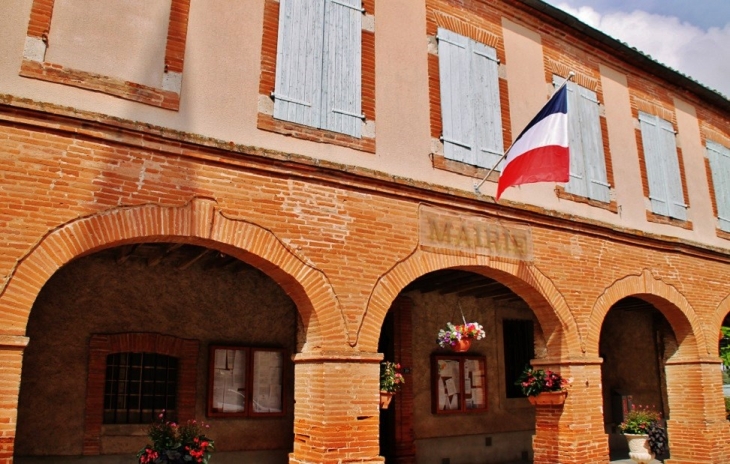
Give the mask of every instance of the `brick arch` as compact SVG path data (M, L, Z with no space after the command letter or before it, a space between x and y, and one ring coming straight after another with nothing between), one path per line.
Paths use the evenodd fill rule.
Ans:
M333 334L342 334L342 341L328 337L327 343L339 348L346 342L344 322L339 303L325 275L287 247L270 231L247 221L229 219L218 211L213 200L195 199L182 207L167 207L155 205L116 208L63 224L46 235L17 264L0 293L0 334L24 335L34 300L47 281L59 268L73 259L103 249L125 244L149 241L167 241L189 243L217 249L257 267L278 283L293 300L301 316L307 332L307 339L302 351L308 351L325 343L321 335L322 328Z
M465 270L477 273L496 280L508 287L524 300L534 312L546 337L548 353L559 353L562 357L581 356L584 349L578 327L568 306L561 294L550 280L534 266L523 262L505 261L482 256L466 256L446 255L419 250L397 265L379 279L371 294L364 318L357 336L357 346L363 351L376 351L381 326L391 303L405 286L417 278L430 272L448 268Z
M722 300L716 309L708 326L708 334L715 334L719 337L723 321L730 312L730 295ZM710 346L712 351L709 352L713 355L719 355L718 350L719 346L716 342ZM710 336L708 341L712 340Z
M589 318L586 343L588 355L598 356L601 328L607 314L613 305L623 298L631 296L638 297L653 305L666 317L672 328L679 344L679 348L673 359L696 359L710 353L709 345L699 318L685 297L674 287L653 276L648 270L644 270L640 275L627 276L616 281L603 292L594 305Z

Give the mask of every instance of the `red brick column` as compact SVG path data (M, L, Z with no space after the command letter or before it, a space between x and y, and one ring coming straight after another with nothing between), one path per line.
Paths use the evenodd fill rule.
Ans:
M536 405L536 434L533 442L534 464L583 464L587 463L598 464L609 462L608 440L603 425L602 398L600 358L593 359L567 360L560 362L551 362L533 361L532 365L538 368L556 370L566 379L573 379L565 404L560 406L548 405Z
M294 446L289 458L291 464L383 463L385 459L379 456L379 377L382 354L349 352L301 353L294 356L295 376Z
M408 372L403 372L405 383L394 404L396 428L395 434L396 446L396 451L395 463L400 464L412 464L416 462L416 452L413 425L414 395L411 369L413 365L412 338L413 331L412 314L413 301L408 298L400 297L394 303L392 308L395 328L394 340L395 348L395 361L401 364Z
M14 443L16 431L18 398L21 378L23 352L28 342L28 338L23 336L1 335L0 340L0 464L9 464L13 463Z
M669 405L669 417L667 421L668 441L671 459L664 461L668 464L693 464L698 463L717 464L726 463L730 454L730 427L725 417L725 413L719 359L712 357L706 359L691 361L669 360L665 366Z

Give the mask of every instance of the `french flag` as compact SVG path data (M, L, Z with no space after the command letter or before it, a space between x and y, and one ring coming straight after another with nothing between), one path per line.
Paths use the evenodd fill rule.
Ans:
M567 100L567 86L563 85L550 99L547 103L521 133L508 151L503 169L499 178L496 196L497 202L505 188L517 185L547 181L564 182L569 182L569 162Z

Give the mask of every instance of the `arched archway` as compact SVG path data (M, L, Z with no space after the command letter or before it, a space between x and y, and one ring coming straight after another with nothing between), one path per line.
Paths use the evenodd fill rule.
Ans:
M260 269L281 286L295 303L307 329L307 339L302 352L327 343L339 349L346 340L336 341L335 337L328 337L326 342L320 335L320 326L339 327L335 332L345 334L343 319L336 296L323 273L307 263L305 259L288 248L269 231L249 222L229 219L216 208L214 200L196 199L181 207L166 207L151 205L116 209L76 220L58 227L46 235L16 266L0 294L0 319L4 323L4 334L17 335L24 334L32 304L45 282L63 265L75 258L109 247L145 241L170 241L202 245L225 252Z
M534 312L546 336L548 347L548 352L559 353L563 356L580 356L584 349L578 327L568 306L559 291L550 280L534 266L520 261L493 259L483 256L470 256L446 255L418 250L409 257L395 266L378 281L371 294L368 307L360 329L357 335L357 347L364 351L371 351L376 348L381 326L389 307L394 299L407 284L421 276L437 270L453 268L477 273L501 282L524 300Z
M726 435L728 431L721 404L719 362L712 344L716 338L707 336L705 328L693 307L679 290L645 270L640 274L623 277L608 287L596 301L588 320L586 343L587 353L604 356L603 372L612 371L612 379L602 378L604 406L622 397L616 408L603 416L610 419L615 429L634 395L642 405L651 400L655 407L666 414L671 458L680 462L713 461L725 453L724 444L721 451L708 445L705 456L697 457L697 443L706 440L708 435ZM636 376L655 376L654 382L639 382ZM645 344L635 343L635 351L631 351L631 340L637 337ZM620 384L625 390L614 394L611 390ZM622 442L614 441L614 447L619 446ZM632 330L630 338L624 331Z

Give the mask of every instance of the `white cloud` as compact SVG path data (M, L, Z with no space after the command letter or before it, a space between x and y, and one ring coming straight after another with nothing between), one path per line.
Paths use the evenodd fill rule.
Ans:
M573 8L564 3L555 5L583 22L649 55L655 60L668 66L727 96L730 95L730 32L730 22L723 29L714 27L704 30L689 23L680 21L677 17L653 14L638 10L630 12L615 12L602 14L590 7Z

